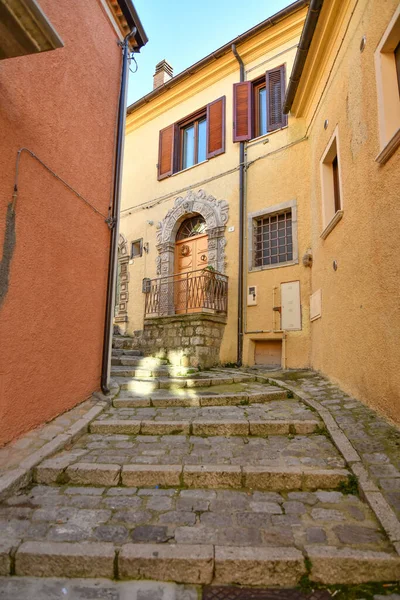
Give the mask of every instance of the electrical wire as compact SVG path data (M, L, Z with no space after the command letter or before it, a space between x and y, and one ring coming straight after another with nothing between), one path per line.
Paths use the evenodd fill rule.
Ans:
M100 211L88 200L70 185L47 165L33 152L27 148L21 147L17 153L14 185L12 199L12 210L14 213L19 190L18 188L19 174L21 155L24 152L28 153L31 157L38 161L45 169L88 206L97 214L102 217L109 227L111 229L114 225L113 220L105 215Z

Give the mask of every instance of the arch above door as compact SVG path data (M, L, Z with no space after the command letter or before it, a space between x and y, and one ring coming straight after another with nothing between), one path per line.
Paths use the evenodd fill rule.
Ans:
M176 198L173 208L168 211L164 219L157 226L157 249L159 254L157 258L157 274L166 276L174 273L174 252L176 235L182 222L192 215L200 214L204 219L206 224L205 231L208 235L208 263L217 271L224 273L225 269L225 252L226 240L224 234L228 218L229 204L224 200L217 200L202 189L197 192L189 191L186 196Z

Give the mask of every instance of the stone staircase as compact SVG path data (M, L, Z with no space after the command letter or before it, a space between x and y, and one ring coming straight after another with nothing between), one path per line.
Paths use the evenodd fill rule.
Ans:
M201 371L168 364L165 358L144 357L126 347L113 350L112 374L121 389L111 404L89 425L88 433L35 468L33 485L8 498L0 507L0 518L6 521L6 534L0 541L0 575L64 577L101 577L120 579L149 579L192 584L233 584L253 586L294 586L304 579L326 584L397 580L400 575L400 559L370 506L358 494L357 485L343 457L330 438L317 411L278 386L269 384L265 378L233 369Z

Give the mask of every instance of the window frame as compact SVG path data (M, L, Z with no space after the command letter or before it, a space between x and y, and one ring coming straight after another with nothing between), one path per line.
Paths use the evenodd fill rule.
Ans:
M344 215L343 204L343 194L340 153L339 134L338 126L337 125L325 148L320 160L321 203L322 213L322 228L321 238L325 239L331 232Z
M280 268L295 265L299 263L298 235L297 216L297 204L296 200L292 200L268 207L258 211L254 212L248 214L248 271L252 272ZM271 217L291 210L292 234L292 259L288 261L266 265L255 266L254 237L254 221L264 217Z
M375 63L378 104L379 139L380 149L379 153L375 159L379 164L385 164L400 145L400 95L399 72L396 63L395 52L399 46L400 42L400 5L396 10L383 35L374 55Z
M136 239L131 242L131 246L130 259L132 260L136 258L142 257L143 253L143 238L140 238ZM139 254L133 254L133 249L135 244L139 244Z
M177 150L177 159L176 163L177 170L173 173L178 173L185 170L207 161L207 107L199 110L185 118L184 120L177 123L179 143ZM192 166L187 167L183 167L183 148L184 144L183 140L184 130L192 124L195 124L194 147L194 156L195 160ZM206 126L205 150L206 158L202 161L198 163L198 123L204 119L205 120Z
M270 112L269 99L269 91L268 86L270 73L280 70L281 72L282 98L284 98L286 90L286 62L269 69L261 76L251 81L251 100L252 128L252 136L249 141L271 134L288 126L288 120L287 115L284 115L281 106L281 112L282 126L269 129L269 116ZM266 91L265 103L266 119L266 133L261 133L259 128L260 108L259 93L264 87Z

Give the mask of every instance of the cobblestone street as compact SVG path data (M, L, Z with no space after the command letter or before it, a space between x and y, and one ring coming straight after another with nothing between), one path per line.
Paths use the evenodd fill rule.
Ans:
M204 372L197 387L196 376L183 375L176 387L174 374L165 385L164 378L152 377L153 393L139 393L141 378L127 373L125 384L115 389L113 402L93 398L75 423L65 416L66 432L73 426L78 433L66 438L61 446L54 437L47 453L31 464L27 485L3 489L3 501L0 507L0 574L27 577L99 577L129 579L171 580L183 584L231 584L293 587L306 579L312 585L395 581L400 578L400 525L391 509L398 510L398 431L359 403L312 372L244 372L229 370ZM192 600L195 588L160 588L172 598ZM2 578L0 592L14 598L11 583ZM27 448L35 437L32 432L19 446ZM17 577L15 587L29 584ZM37 431L38 439L43 439L43 429Z

